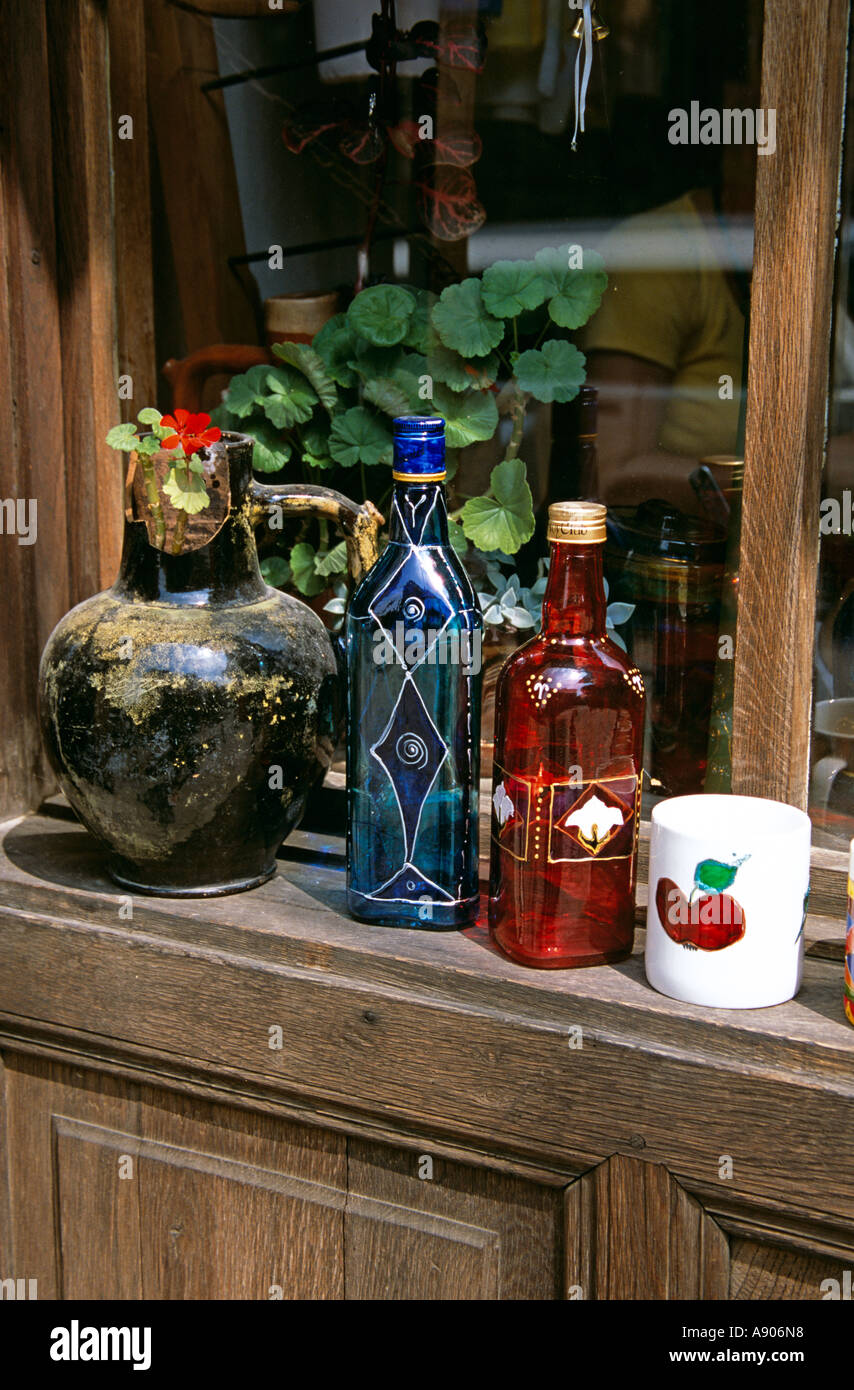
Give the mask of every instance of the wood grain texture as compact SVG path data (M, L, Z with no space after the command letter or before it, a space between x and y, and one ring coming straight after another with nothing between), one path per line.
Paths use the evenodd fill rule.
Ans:
M103 1296L92 1290L111 1288L128 1290L113 1296L137 1296L140 1280L132 1265L133 1245L127 1246L127 1229L135 1230L135 1198L132 1185L118 1193L118 1164L113 1165L116 1187L109 1189L108 1169L115 1155L109 1156L104 1146L92 1148L85 1161L82 1154L57 1149L56 1116L73 1116L95 1127L108 1127L134 1134L138 1122L137 1087L75 1066L58 1067L33 1058L6 1055L7 1133L10 1195L12 1212L12 1255L16 1277L38 1278L39 1299ZM100 1232L108 1233L101 1252L106 1268L102 1273L90 1267L91 1249L82 1250L87 1228L81 1224L96 1217ZM94 1204L109 1199L106 1208ZM63 1246L63 1237L72 1244Z
M202 93L199 87L206 78L218 75L217 56L210 18L174 7L168 0L148 0L145 6L149 109L169 227L169 235L180 298L185 342L170 345L169 356L179 356L214 343L257 343L255 315L237 280L228 272L227 258L245 251L240 205L222 92Z
M0 495L37 509L37 543L20 545L15 534L0 534L0 591L3 595L3 632L7 656L0 664L0 707L15 716L5 720L0 740L0 814L13 814L35 806L53 783L41 747L36 708L38 662L43 642L71 602L66 548L67 518L63 449L62 365L57 287L49 70L44 5L30 0L10 0L0 8L0 41L7 69L0 93L0 375L5 387L0 395Z
M733 739L733 791L781 799L805 807L807 798L820 491L824 443L849 6L848 0L766 0L761 106L776 111L776 154L757 158L754 270L751 297L751 325Z
M791 1300L798 1299L821 1300L824 1296L821 1286L826 1279L835 1279L842 1285L844 1270L841 1261L816 1257L767 1244L763 1245L751 1240L736 1240L731 1243L731 1279L730 1298L736 1300Z
M120 401L121 419L133 419L143 406L156 404L157 395L151 231L148 109L144 9L144 0L107 0L112 151L118 350L118 372L132 376L133 397ZM133 139L119 138L119 120L128 114L133 120Z
M143 1224L143 1278L147 1297L168 1298L267 1299L274 1296L290 1299L338 1299L343 1296L344 1212L347 1176L345 1140L326 1132L146 1088L141 1111L140 1183Z
M357 926L343 915L343 859L341 843L308 836L283 863L283 873L255 892L217 901L165 904L135 899L133 921L119 918L120 901L101 874L99 858L85 832L59 820L32 818L6 830L0 873L0 1010L5 1036L50 1041L116 1067L133 1066L164 1082L173 1076L276 1102L296 1115L343 1129L360 1124L524 1164L573 1176L621 1152L666 1165L685 1188L716 1185L720 1155L734 1155L734 1179L719 1185L721 1210L767 1210L769 1227L784 1223L788 1209L851 1248L854 1201L854 1031L843 1021L839 962L807 961L804 990L794 1003L756 1012L707 1011L667 1000L647 988L639 956L617 967L571 972L527 972L491 952L482 929L437 935ZM269 1050L267 1029L282 1026L283 1050ZM827 1181L827 1135L833 1135L835 1181ZM583 1049L569 1049L569 1025L583 1028Z
M428 1144L421 1155L351 1138L348 1147L348 1199L346 1217L346 1270L348 1299L554 1299L558 1286L561 1194L517 1179L433 1158Z
M663 1166L617 1154L566 1190L566 1284L569 1291L580 1289L583 1299L672 1299L711 1300L727 1298L729 1282L729 1253L727 1239L717 1224Z
M122 463L105 442L106 431L118 420L114 251L112 231L111 140L106 10L99 0L46 0L51 68L50 85L53 119L59 297L62 338L62 388L65 405L65 467L71 514L66 544L70 558L72 598L75 603L113 582L122 549Z

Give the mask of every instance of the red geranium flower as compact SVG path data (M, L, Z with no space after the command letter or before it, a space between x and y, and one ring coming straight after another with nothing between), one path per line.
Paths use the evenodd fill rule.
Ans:
M219 427L211 426L210 415L206 413L192 414L182 408L177 408L172 415L164 415L160 422L162 426L175 432L162 440L162 449L169 450L182 446L186 457L191 457L193 453L219 440L222 432Z

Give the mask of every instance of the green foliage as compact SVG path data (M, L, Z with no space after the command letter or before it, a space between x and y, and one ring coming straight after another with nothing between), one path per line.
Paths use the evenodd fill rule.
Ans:
M492 470L489 493L485 496L469 499L462 508L461 519L465 535L480 549L486 551L499 550L513 554L533 535L535 523L531 491L527 481L525 463L519 458L504 459Z
M351 467L359 463L369 466L385 463L391 463L393 454L393 439L390 431L379 419L362 406L355 406L335 418L330 433L330 452L333 459L344 467Z
M308 597L312 597L323 591L326 586L326 581L317 575L315 568L316 554L314 547L306 542L300 542L293 547L290 556L291 577L299 592Z
M480 280L469 278L458 284L449 286L442 293L433 311L433 324L443 344L466 357L482 357L488 354L501 343L505 331L503 322L488 312L483 301Z
M503 260L496 263L482 273L482 300L488 312L498 318L514 318L524 311L538 308L546 297L546 285L535 262Z
M176 465L171 468L163 486L163 490L169 498L173 507L191 514L195 514L210 506L210 500L203 479L198 472L185 466Z
M347 549L345 541L341 541L324 554L316 555L315 560L315 574L323 577L347 572Z
M570 248L565 246L560 248L545 248L536 254L535 262L546 289L546 296L549 300L548 311L550 318L562 328L576 329L584 325L598 308L607 283L602 257L590 250L583 254L583 269L570 269Z
M456 393L441 385L434 387L433 404L436 412L446 419L446 442L449 447L463 447L473 442L491 439L498 424L498 411L494 395L485 391L473 391L463 394Z
M327 370L325 362L318 352L306 344L287 342L273 345L273 353L305 376L324 409L331 415L335 411L338 401L337 391L335 382Z
M392 418L399 415L417 413L424 403L419 399L417 378L404 369L398 368L388 377L380 377L365 383L363 394L366 400L375 405L385 414Z
M126 422L111 428L106 437L106 442L110 448L125 451L132 451L138 448L137 427L133 422Z
M525 465L516 455L527 401L562 402L574 399L585 377L585 358L567 338L567 331L580 327L598 307L607 280L599 257L567 246L541 250L533 260L503 260L436 295L408 285L378 284L359 292L346 311L329 319L310 345L289 343L275 345L276 367L263 364L232 380L224 405L213 414L220 427L250 434L256 440L253 465L260 472L276 472L289 465L300 479L324 482L331 469L355 470L343 487L354 496L369 495L382 508L386 507L390 478L375 482L367 470L390 465L393 449L389 419L402 414L441 414L446 422L448 477L454 476L457 450L495 437L498 426L498 385L511 408L514 429L503 460L493 469L487 493L468 500L450 520L451 541L462 553L472 545L510 557L533 535L534 518ZM266 557L267 582L288 583L309 597L334 583L337 591L328 612L340 618L346 558L344 542L330 540L325 522L316 531L303 522L289 558ZM541 595L522 589L514 577L499 576L491 604L504 622L522 628ZM133 427L118 427L112 437L129 442ZM160 416L152 411L145 421L156 431Z
M405 345L414 349L421 354L430 351L435 336L432 330L432 314L437 296L428 291L406 287L415 299L415 308L409 321L403 341Z
M546 342L541 349L531 349L520 354L515 363L515 374L520 387L542 402L568 402L576 397L585 379L586 358L573 344L560 339L554 339Z
M260 565L261 574L265 582L273 587L284 588L291 581L291 571L290 566L283 556L273 555L265 558Z
M300 374L289 368L269 368L264 379L267 394L256 395L256 404L260 405L270 422L279 429L286 429L311 419L314 407L318 399L317 394Z
M454 391L466 391L473 388L484 390L494 384L499 372L499 359L497 353L491 352L485 357L469 361L458 353L438 343L430 352L429 365L430 373L435 381L447 386ZM428 370L425 357L424 373Z
M416 300L414 295L401 287L392 285L380 285L363 290L354 300L348 312L350 326L375 346L390 346L401 342L407 334L412 317L416 309Z
M358 340L356 332L349 326L346 315L338 313L323 326L313 340L313 348L322 360L331 379L343 388L350 388L356 384L356 375L349 363L355 354Z

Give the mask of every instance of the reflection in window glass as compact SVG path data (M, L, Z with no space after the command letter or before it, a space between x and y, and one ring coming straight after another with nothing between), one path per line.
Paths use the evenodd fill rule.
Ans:
M610 507L606 565L613 623L644 674L649 695L645 763L655 796L728 789L737 566L755 169L758 150L775 144L774 118L758 110L762 6L742 3L711 7L656 0L611 0L600 7L609 32L596 44L583 133L572 150L575 116L571 90L556 82L547 101L542 96L545 31L530 29L505 47L497 38L517 7L507 3L492 26L485 70L478 83L475 118L484 147L476 178L488 220L468 242L468 270L478 273L498 260L533 256L542 246L584 245L602 256L609 282L597 313L571 337L587 357L587 385L576 403L529 404L523 448L538 516L537 533L505 574L530 586L543 545L546 502L565 496L594 496ZM464 494L484 485L496 454L483 448L477 475L465 459L458 485ZM542 315L519 320L521 349L537 343ZM520 633L493 634L496 667ZM565 52L574 62L575 48L564 32Z
M261 70L262 78L228 87L227 104L252 272L266 304L269 341L288 294L315 295L327 319L321 349L333 362L340 406L358 406L355 438L332 437L322 409L292 428L283 477L322 483L386 508L388 416L403 409L438 410L448 419L451 512L486 616L483 773L489 777L492 698L498 668L537 623L545 584L547 506L553 500L593 496L609 507L609 621L644 673L649 694L645 762L653 795L728 787L745 371L756 161L774 148L773 114L758 110L763 0L431 0L357 0L315 0L280 24L221 19L216 25L221 66L237 74ZM340 613L345 582L327 554L328 536L301 531L298 565L288 544L269 538L272 556L325 615L330 586ZM404 300L388 298L377 320L362 315L354 338L349 310L354 291L379 284L404 286L420 298L412 323ZM494 469L505 459L504 509L471 503L495 498ZM440 322L430 297L455 292ZM586 266L590 281L564 279ZM283 247L280 263L262 248ZM608 286L594 283L603 264Z

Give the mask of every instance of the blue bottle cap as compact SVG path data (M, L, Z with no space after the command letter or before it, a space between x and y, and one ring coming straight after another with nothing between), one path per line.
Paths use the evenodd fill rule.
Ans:
M395 480L409 482L427 482L444 480L445 474L445 422L441 416L401 416L393 419L394 450L393 476Z

